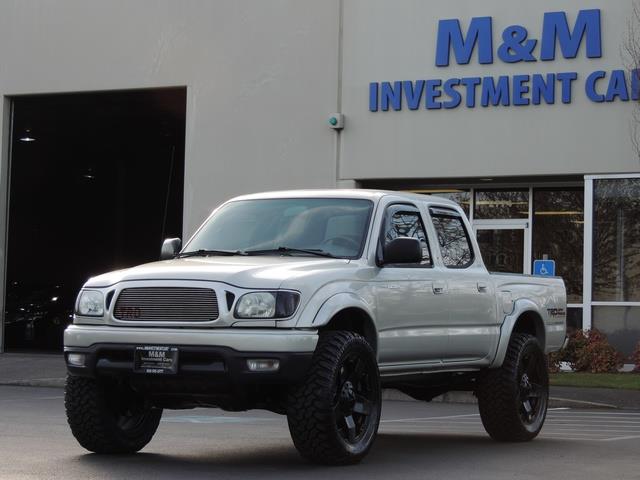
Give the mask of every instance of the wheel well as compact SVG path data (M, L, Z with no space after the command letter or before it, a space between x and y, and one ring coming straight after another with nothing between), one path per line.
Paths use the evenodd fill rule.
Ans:
M368 314L362 309L355 307L351 307L340 311L334 315L328 323L320 328L319 331L345 330L357 333L364 337L369 343L377 354L377 333L372 320Z
M542 319L536 312L528 311L521 314L517 320L512 332L512 333L526 333L535 336L544 350L546 342L544 324Z

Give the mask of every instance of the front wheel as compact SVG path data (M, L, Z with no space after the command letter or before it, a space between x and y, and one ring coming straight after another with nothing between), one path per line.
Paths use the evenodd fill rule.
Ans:
M317 463L338 465L357 463L367 454L376 437L380 419L381 403L381 391L378 368L374 351L367 341L358 334L345 331L329 331L321 335L307 378L290 393L287 410L288 425L294 444L303 457Z
M96 453L133 453L143 448L152 438L158 427L163 410L151 407L145 399L122 383L109 379L95 379L68 375L65 389L65 406L69 425L75 438L86 449Z
M478 402L481 419L487 433L495 440L518 442L531 440L537 436L545 421L548 403L549 382L546 358L540 344L533 335L518 333L512 336L502 367L488 371L480 380L477 392Z

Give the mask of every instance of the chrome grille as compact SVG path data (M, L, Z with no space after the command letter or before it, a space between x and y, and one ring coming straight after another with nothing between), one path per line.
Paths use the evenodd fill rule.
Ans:
M211 321L217 319L219 314L217 297L214 290L205 288L173 287L141 287L124 289L118 295L114 309L114 317L119 320L130 321L171 321L202 322Z

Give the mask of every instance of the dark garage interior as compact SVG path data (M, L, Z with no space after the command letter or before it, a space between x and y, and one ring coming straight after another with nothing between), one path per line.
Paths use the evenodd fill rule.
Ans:
M163 238L182 235L186 88L159 89L71 94L21 96L12 98L12 130L10 160L9 214L5 311L5 349L10 350L62 350L62 331L70 323L77 291L89 277L108 271L127 267L157 259Z

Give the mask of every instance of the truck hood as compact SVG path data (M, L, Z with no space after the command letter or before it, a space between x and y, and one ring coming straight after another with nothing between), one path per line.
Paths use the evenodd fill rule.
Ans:
M228 257L212 256L210 257L192 257L154 262L126 269L111 272L89 279L84 287L107 287L123 281L150 280L190 280L222 282L242 288L280 288L284 280L291 281L321 271L344 269L351 261L343 259L328 259L319 257L269 256L236 256Z

